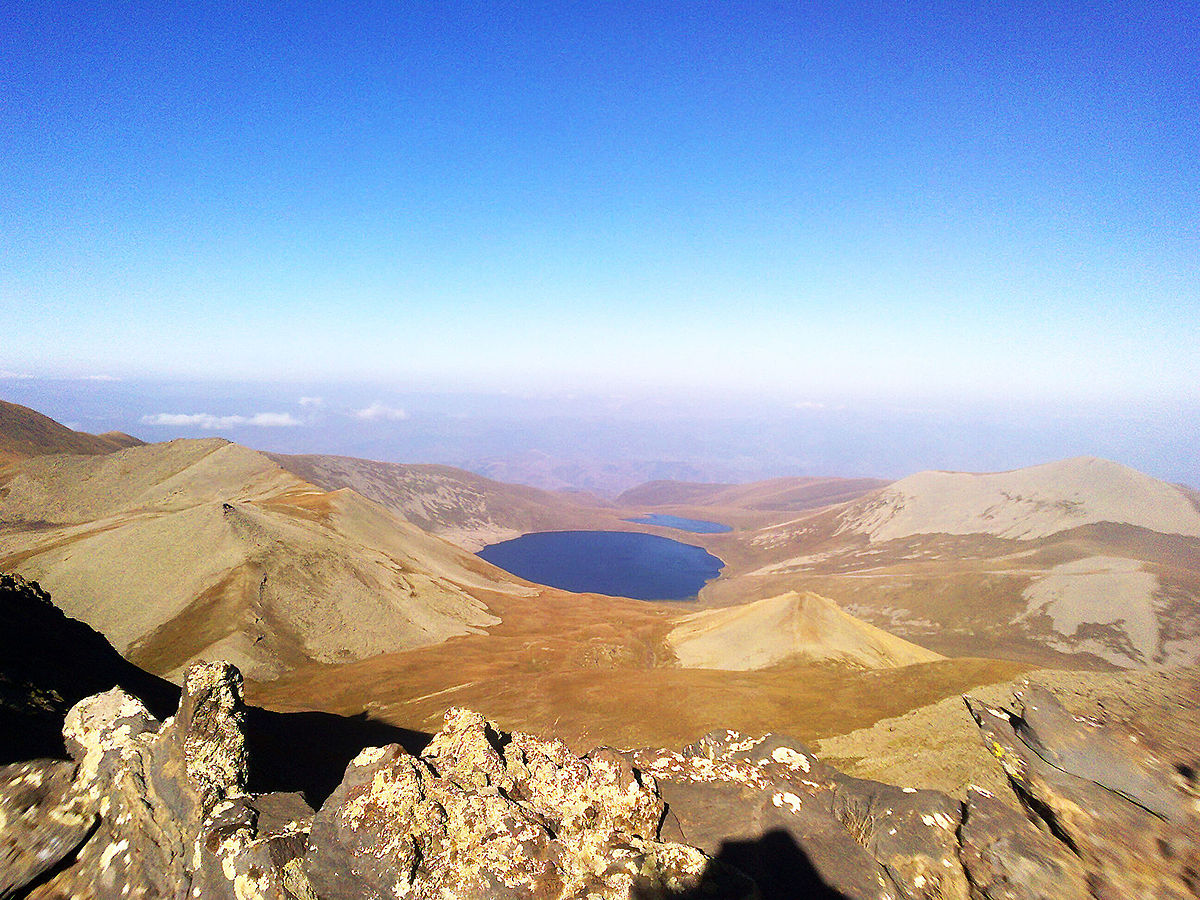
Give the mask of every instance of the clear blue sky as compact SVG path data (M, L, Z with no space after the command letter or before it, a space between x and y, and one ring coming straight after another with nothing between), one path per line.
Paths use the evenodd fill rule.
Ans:
M25 374L360 380L447 387L627 384L704 389L719 385L804 398L906 394L1196 400L1200 387L1200 16L1191 3L665 3L49 4L2 2L0 23L0 370Z

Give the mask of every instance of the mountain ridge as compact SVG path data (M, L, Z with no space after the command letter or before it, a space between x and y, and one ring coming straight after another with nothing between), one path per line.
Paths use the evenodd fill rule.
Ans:
M44 583L64 610L98 628L126 655L158 674L176 673L193 658L229 657L260 677L308 660L332 662L441 641L497 622L482 598L494 593L530 593L514 579L350 491L326 492L285 471L258 452L215 438L134 447L104 456L42 456L21 461L0 492L0 564Z
M697 483L668 480L651 481L622 492L615 501L618 505L637 506L698 506L727 507L761 511L801 511L845 502L891 483L883 479L798 476L776 478L744 483Z
M984 534L1027 540L1042 537L1083 525L1112 521L1163 533L1200 537L1200 511L1182 489L1110 460L1083 456L1003 472L979 473L928 471L905 477L848 509L843 515L844 527L879 542L921 534Z
M334 482L315 484L262 454L218 438L134 448L99 457L45 456L25 460L0 485L0 563L43 581L68 611L109 635L127 657L152 671L177 677L188 660L230 658L247 672L249 689L276 708L371 714L394 725L428 731L450 702L472 705L511 727L561 730L572 742L598 735L620 747L726 724L758 729L778 721L813 738L835 728L867 726L878 718L1035 664L1072 668L1142 666L1192 659L1200 648L1200 540L1102 521L1031 541L985 534L923 535L873 542L867 535L839 528L846 513L869 498L797 511L788 479L737 487L740 498L707 486L707 499L769 509L716 506L654 507L653 511L721 521L732 531L700 536L621 520L648 510L614 506L581 508L572 498L507 487L450 468L380 464L397 479L405 470L421 477L410 486L398 479L394 511ZM490 527L544 528L586 516L599 527L652 532L703 546L729 564L693 605L661 604L556 591L508 576L406 520L404 498L428 526L481 538ZM880 672L845 657L815 661L786 652L764 669L738 669L739 646L727 646L702 669L681 667L667 635L689 614L725 608L750 622L744 642L769 644L782 619L735 611L756 601L809 590L827 599L823 642L832 643L840 617L851 617L946 658L885 670L893 690L880 695ZM823 708L832 691L845 700L835 710Z
M0 463L26 457L63 453L92 455L104 454L145 443L139 439L119 431L112 431L97 435L74 430L37 411L22 405L0 400Z

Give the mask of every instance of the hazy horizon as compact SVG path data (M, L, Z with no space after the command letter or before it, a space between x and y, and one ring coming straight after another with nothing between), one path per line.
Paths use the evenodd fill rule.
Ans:
M741 482L786 475L898 478L925 469L1000 471L1081 455L1107 457L1166 480L1200 487L1200 460L1189 437L1200 429L1200 405L973 403L931 398L905 403L843 398L781 400L732 395L617 393L406 391L374 384L338 384L14 378L0 376L0 398L29 406L78 429L95 433L119 429L151 442L183 437L222 437L265 451L356 456L387 461L454 465L502 480L613 493L651 478Z
M803 10L767 3L607 6L364 3L346 9L15 7L7 15L0 176L0 390L67 419L92 416L146 438L221 433L254 445L487 466L523 453L689 462L708 472L902 475L915 468L1004 468L1082 452L1110 456L1159 476L1198 484L1200 300L1200 12L1185 2L1107 10L1069 3L1041 9L825 4ZM124 386L77 413L59 385ZM342 412L299 403L306 396L333 401Z

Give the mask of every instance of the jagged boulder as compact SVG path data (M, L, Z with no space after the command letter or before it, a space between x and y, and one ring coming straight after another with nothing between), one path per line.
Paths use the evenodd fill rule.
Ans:
M216 900L347 900L471 898L836 898L840 900L1013 900L1200 896L1200 805L1191 771L1175 771L1131 733L1068 715L1049 692L1024 688L1009 711L966 700L985 740L1025 805L1025 815L978 789L963 804L941 793L846 777L789 737L715 732L682 750L598 751L578 758L561 742L502 732L477 713L455 708L419 757L395 745L364 749L347 767L342 782L315 814L299 794L248 794L240 674L226 663L190 668L177 713L161 723L136 699L116 689L84 699L68 712L63 731L72 762L40 760L0 768L0 898L212 898Z
M217 804L206 818L202 828L203 839L197 848L195 871L192 876L192 896L225 900L316 900L303 866L313 811L296 795L269 794L256 797L240 797ZM290 815L278 816L276 808L282 798L289 798L294 810Z
M73 786L82 814L97 821L86 841L58 859L59 871L42 883L26 877L29 898L72 898L303 897L307 894L271 889L291 861L303 855L306 837L287 860L287 852L271 854L271 836L259 835L253 808L244 793L247 763L241 724L241 674L226 662L193 666L186 674L178 713L164 722L156 720L138 700L117 689L85 699L70 709L64 724L65 746L78 765Z
M366 900L379 897L538 898L615 898L677 896L711 878L711 862L699 849L658 839L664 807L651 779L643 779L622 756L606 749L578 759L559 741L544 742L523 734L502 735L478 713L452 708L442 729L419 759L394 746L364 750L347 769L346 778L315 817L307 863L310 880L319 896L333 900ZM752 886L728 872L723 896L752 896Z
M1200 806L1172 785L1167 766L1142 746L1137 734L1070 716L1049 691L1027 688L1015 696L1014 710L995 709L966 697L967 704L989 749L999 762L1033 821L1062 842L1082 863L1092 896L1107 898L1149 897L1184 898L1200 896ZM1040 853L1031 854L1034 865L1040 865Z

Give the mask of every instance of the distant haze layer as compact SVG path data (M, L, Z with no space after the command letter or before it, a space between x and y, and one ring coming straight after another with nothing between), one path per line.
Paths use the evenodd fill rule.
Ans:
M286 453L322 453L398 462L441 463L471 470L497 480L552 489L585 490L607 497L654 480L739 483L781 476L873 477L894 480L922 470L1002 471L1085 454L1113 459L1166 481L1200 486L1200 458L1193 450L1200 431L1200 403L1134 403L1082 404L921 399L815 398L798 388L787 398L610 391L589 394L415 389L393 384L259 383L0 378L0 398L36 408L78 429L97 434L116 430L147 440L221 436L258 449Z

